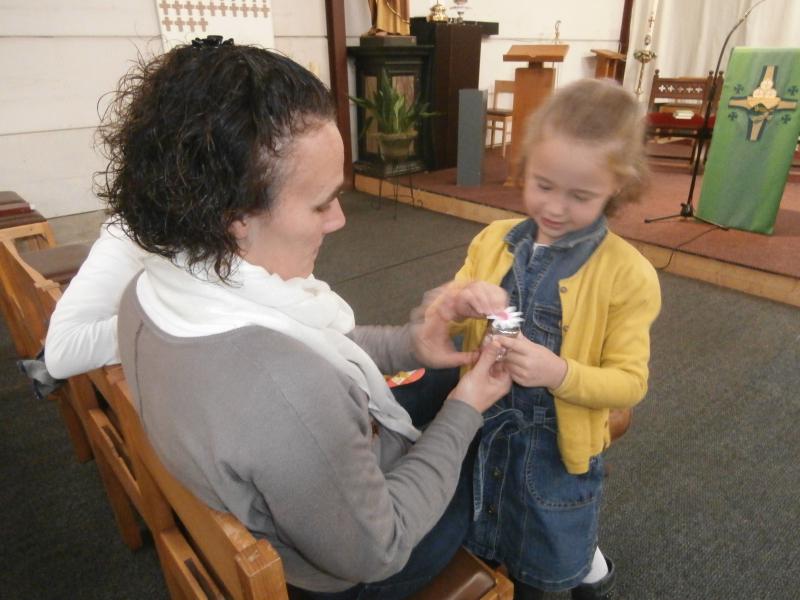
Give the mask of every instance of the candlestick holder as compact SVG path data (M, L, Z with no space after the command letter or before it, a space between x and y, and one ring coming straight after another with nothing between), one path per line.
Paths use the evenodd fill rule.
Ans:
M431 8L429 15L427 17L427 21L437 23L448 23L447 9L442 3L436 2Z
M657 54L651 49L646 47L644 50L636 50L634 53L634 57L640 64L639 70L637 78L637 83L634 92L638 101L643 92L643 86L642 88L644 71L646 65L657 57Z

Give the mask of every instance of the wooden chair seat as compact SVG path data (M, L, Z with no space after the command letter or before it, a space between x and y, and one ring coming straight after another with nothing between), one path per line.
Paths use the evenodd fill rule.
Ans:
M513 596L513 586L506 576L493 570L466 550L461 548L443 571L423 590L412 596L411 600L431 600L506 599L510 600Z
M28 224L45 222L47 220L26 201L14 191L4 190L0 192L0 228L14 227Z
M91 250L91 244L75 244L67 244L54 247L28 251L20 253L21 258L45 278L54 281L64 287L75 276Z
M487 109L487 115L495 116L500 117L508 117L512 116L512 109L496 108Z
M17 203L22 202L26 202L20 195L13 191L9 190L0 190L0 206L4 205Z

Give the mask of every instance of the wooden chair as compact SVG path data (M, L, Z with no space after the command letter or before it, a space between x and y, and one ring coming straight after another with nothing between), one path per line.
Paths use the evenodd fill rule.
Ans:
M280 557L266 540L258 540L232 515L213 510L200 501L167 470L150 444L133 405L127 383L122 378L115 382L110 401L121 422L123 431L131 446L134 470L142 492L144 514L154 539L169 592L173 599L195 599L216 598L289 600Z
M486 121L487 131L489 135L489 147L495 147L495 133L499 131L501 135L500 144L502 151L502 155L505 159L506 147L510 142L510 138L511 132L509 127L512 122L512 109L499 107L499 98L501 94L510 94L513 98L515 83L513 80L496 80L494 86L494 91L491 109L488 108L486 114Z
M233 515L213 510L200 501L167 470L150 444L135 410L127 384L123 377L115 381L111 402L122 423L122 428L131 445L133 465L142 490L145 518L151 528L168 588L173 599L229 598L255 600L288 600L291 596L287 587L280 557L267 540L255 538ZM513 585L503 574L492 570L462 548L444 571L424 590L413 596L414 600L512 600Z
M42 347L50 315L54 306L54 301L48 301L46 292L57 288L57 284L47 280L21 260L15 244L19 234L31 238L28 242L35 244L43 241L37 238L40 234L46 241L50 231L46 224L39 223L0 231L0 282L3 311L18 355L23 358L34 358ZM84 429L79 405L67 391L63 389L51 396L59 408L78 462L86 462L92 458L91 446Z
M41 310L32 286L46 284L46 278L20 261L19 249L30 250L55 246L55 240L48 222L42 222L4 229L0 229L0 243L4 250L0 256L0 307L8 327L17 356L21 358L32 358L40 351L47 326L41 324Z
M60 286L66 285L75 274L88 254L90 246L83 244L72 244L57 246L51 227L47 221L0 229L0 242L6 247L11 257L6 256L6 260L14 260L5 265L9 270L20 275L14 264L20 260L23 269L33 280L36 286L47 286L54 282ZM46 330L38 330L39 323L26 321L26 315L35 314L27 303L33 299L28 295L15 292L15 285L24 285L25 277L13 280L5 268L0 271L0 309L7 323L17 355L22 358L30 358L36 355L42 347L42 341Z
M651 154L653 158L663 158L688 160L689 164L693 164L701 136L710 136L713 127L716 109L722 86L721 73L716 88L715 99L709 99L713 74L709 72L707 77L661 77L659 70L655 70L651 88L646 117L646 134L648 139L692 139L689 155ZM704 128L704 120L708 103L712 103L712 115L709 120L708 129Z
M89 378L85 374L69 378L62 387L50 395L58 404L78 460L84 462L94 457L123 541L131 549L140 548L142 542L136 510L140 503L138 489L126 460L125 443L111 414L106 410L105 403L99 399ZM48 321L61 295L59 284L44 277L23 259L17 249L13 234L0 241L0 265L4 286L8 292L9 304L20 326L19 330L28 356L34 356L42 346L46 334ZM33 229L46 238L50 232L46 224L38 223L24 227ZM95 374L101 391L109 392L110 388L99 375Z

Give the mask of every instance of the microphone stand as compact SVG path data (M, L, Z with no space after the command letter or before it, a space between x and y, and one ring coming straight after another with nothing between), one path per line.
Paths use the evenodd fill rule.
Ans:
M691 181L687 201L681 204L680 213L653 218L645 218L644 223L650 223L677 217L692 218L706 222L694 214L693 202L693 195L700 166L705 140L710 137L709 123L712 107L714 102L719 81L720 68L725 50L733 33L744 23L754 9L767 0L761 0L748 9L733 27L727 35L722 46L711 81L703 122L699 134L697 150L694 160Z

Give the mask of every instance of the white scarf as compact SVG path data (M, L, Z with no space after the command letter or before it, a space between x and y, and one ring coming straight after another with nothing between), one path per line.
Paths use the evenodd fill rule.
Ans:
M145 313L163 331L177 337L201 337L229 331L250 325L262 326L289 336L303 343L356 383L369 397L369 413L384 426L415 442L421 433L413 426L406 410L397 403L381 373L369 355L346 335L356 325L352 308L324 282L311 275L306 278L293 278L287 281L239 258L233 266L229 284L222 283L209 271L195 269L190 273L182 256L175 263L151 254L145 260L145 270L137 282L137 297ZM298 377L302 377L301 366L298 366Z

